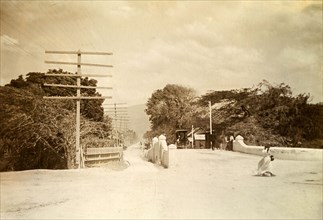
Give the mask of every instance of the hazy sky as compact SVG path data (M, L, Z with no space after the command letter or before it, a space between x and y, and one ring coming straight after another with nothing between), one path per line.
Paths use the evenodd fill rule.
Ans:
M114 65L114 68L82 68L82 73L103 73L112 74L113 78L97 78L99 86L112 86L114 90L98 90L105 95L112 95L113 99L105 102L126 102L130 105L145 103L154 91L163 88L167 83L179 84L195 88L200 95L209 90L226 90L254 86L264 79L272 83L286 83L292 87L294 95L301 93L311 93L314 103L322 101L322 1L178 1L163 2L153 1L115 1L1 1L1 86L20 75L33 71L43 72L53 68L62 68L69 71L76 72L75 66L61 66L44 64L44 60L69 61L76 62L76 56L58 55L47 55L44 50L87 51L113 52L114 56L82 56L83 62L88 62Z

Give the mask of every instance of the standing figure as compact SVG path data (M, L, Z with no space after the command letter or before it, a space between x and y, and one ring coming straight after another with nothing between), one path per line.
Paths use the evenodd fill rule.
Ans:
M228 149L229 151L233 151L233 143L234 139L233 135L230 135L228 145Z
M224 133L222 132L221 136L220 137L220 149L222 150L226 150L227 146L227 142L228 142L226 137Z

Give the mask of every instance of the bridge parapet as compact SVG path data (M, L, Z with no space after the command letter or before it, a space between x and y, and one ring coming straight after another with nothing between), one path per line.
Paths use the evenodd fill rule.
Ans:
M289 160L315 161L322 161L323 155L323 150L321 149L298 148L276 147L270 147L270 153L275 156L274 157L278 159ZM238 135L235 139L233 143L233 151L251 154L263 156L263 152L264 146L250 146L245 144L242 136Z
M166 138L164 135L160 135L158 138L156 137L153 138L152 142L152 146L149 150L148 148L147 157L148 161L158 164L159 164L167 168L169 167L169 152L166 140Z

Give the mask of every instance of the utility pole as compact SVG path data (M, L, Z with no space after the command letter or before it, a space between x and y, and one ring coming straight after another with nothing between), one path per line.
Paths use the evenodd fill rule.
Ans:
M192 150L194 147L194 128L192 124Z
M77 85L48 84L45 82L44 86L58 87L71 88L77 88L77 96L72 96L64 97L56 96L42 97L45 99L64 99L66 100L71 99L76 100L76 159L76 164L78 168L82 168L86 165L84 165L83 153L82 149L80 145L80 103L81 99L111 99L111 96L103 96L81 97L81 89L112 89L112 87L107 87L85 86L81 86L81 78L85 76L88 77L112 77L111 75L89 74L82 74L81 70L81 66L85 66L108 67L114 67L111 65L98 64L82 63L81 60L81 55L113 55L112 53L102 52L84 52L78 51L45 51L46 54L60 54L60 55L64 54L77 55L77 63L71 62L47 61L44 63L51 64L73 65L77 65L77 74L45 74L45 76L57 76L76 77L76 81Z
M121 137L120 139L119 134L120 133L121 135L121 122L123 121L121 117L120 119L120 116L127 116L127 107L121 106L119 105L124 105L128 103L114 103L112 104L103 104L105 105L114 106L112 107L108 107L104 108L106 113L110 114L110 116L113 115L112 120L113 118L113 127L116 139L116 146L118 147L120 144ZM120 121L120 128L118 125L118 121Z
M80 145L80 101L81 93L80 88L77 88L77 97L78 99L76 101L77 106L76 107L76 160L78 164L78 168L82 167L83 166L82 153L82 149ZM80 62L81 64L81 53L78 53L77 56L77 64L78 62L77 69L77 74L81 74L81 67ZM77 77L77 86L80 87L81 85L81 78L79 77Z
M209 110L210 124L210 144L212 149L213 149L213 145L212 147L213 144L212 131L212 108L211 101L209 101Z

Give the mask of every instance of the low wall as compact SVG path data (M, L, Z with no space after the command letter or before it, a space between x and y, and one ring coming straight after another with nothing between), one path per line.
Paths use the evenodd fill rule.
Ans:
M322 161L323 157L323 150L321 149L317 149L297 148L275 147L270 147L270 153L275 156L274 157L278 159L289 160L299 160ZM263 156L263 152L264 146L249 146L244 143L243 138L242 136L238 135L233 143L233 151L251 154Z
M158 151L157 148L159 147L158 138L156 137L154 137L152 141L152 145L151 148L148 149L147 154L147 159L150 163L151 162L155 163L156 161L156 152Z
M159 138L153 138L152 145L152 146L147 152L147 157L148 161L158 164L162 165L163 167L168 168L169 166L169 152L168 147L166 142L166 138L164 135L160 135Z

